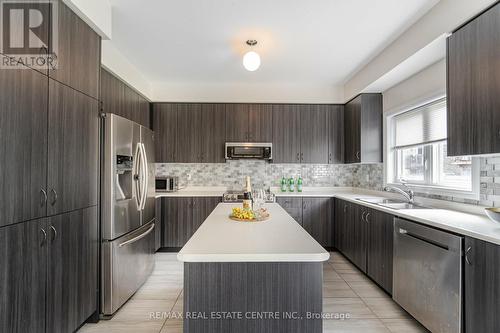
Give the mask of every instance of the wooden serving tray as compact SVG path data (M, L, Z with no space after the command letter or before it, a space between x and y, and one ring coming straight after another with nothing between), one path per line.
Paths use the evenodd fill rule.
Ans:
M269 214L267 217L266 217L258 219L245 219L237 218L231 215L229 215L229 218L234 221L243 222L250 222L248 223L257 222L261 222L269 220L270 216Z

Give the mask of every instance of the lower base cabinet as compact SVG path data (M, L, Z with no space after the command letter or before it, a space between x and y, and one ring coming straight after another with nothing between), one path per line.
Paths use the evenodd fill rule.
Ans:
M334 207L332 203L332 199L328 197L277 197L276 202L285 209L289 215L302 225L305 230L321 245L325 247L333 247L333 222L332 220Z
M221 201L221 197L161 197L161 247L174 248L183 247L208 216Z
M0 228L0 300L0 332L37 332L73 332L85 322L97 309L98 240L97 207L93 207L51 217L22 223Z
M464 285L465 319L465 333L483 332L487 333L500 332L500 246L472 238L465 237Z

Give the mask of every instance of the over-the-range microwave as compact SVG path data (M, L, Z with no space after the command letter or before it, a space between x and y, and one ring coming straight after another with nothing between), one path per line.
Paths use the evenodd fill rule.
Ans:
M242 159L255 159L272 160L272 143L252 143L230 142L225 143L225 160Z

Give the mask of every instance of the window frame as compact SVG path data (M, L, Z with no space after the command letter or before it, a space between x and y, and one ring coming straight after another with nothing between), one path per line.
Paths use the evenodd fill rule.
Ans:
M410 181L405 184L416 192L431 195L443 196L474 200L480 200L480 162L479 158L472 156L471 171L471 190L467 190L433 184L429 183L433 177L433 169L435 164L433 150L430 145L447 140L437 140L439 141L427 143L428 147L424 145L428 159L427 162L429 167L424 169L424 182L414 182ZM394 118L399 115L416 109L431 103L437 102L442 99L446 98L446 96L440 95L428 100L424 101L387 113L384 118L385 132L384 130L386 140L385 145L386 162L385 173L385 185L402 185L401 181L397 180L398 168L398 160L397 153L398 149L394 148L395 139L395 122Z

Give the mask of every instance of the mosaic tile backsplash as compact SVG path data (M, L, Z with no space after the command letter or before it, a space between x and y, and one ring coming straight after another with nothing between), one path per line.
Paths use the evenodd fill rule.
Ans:
M383 169L383 164L337 165L295 164L276 164L257 160L253 161L230 161L218 164L200 164L196 163L182 164L156 164L158 175L170 175L179 177L180 186L225 186L231 189L240 189L243 185L245 176L251 175L253 186L264 188L278 186L282 176L288 177L301 175L304 181L304 186L327 187L337 186L342 187L358 187L382 191L384 182ZM476 205L500 207L500 156L480 158L480 200L473 200L447 196L430 195L422 193L416 193L417 196Z
M301 175L305 186L326 187L338 186L343 187L361 187L380 190L383 185L383 164L342 165L296 164L275 164L257 160L249 161L229 161L225 163L210 164L196 163L168 164L160 163L156 164L157 175L163 176L170 175L179 177L180 186L225 186L231 189L241 189L244 183L245 176L251 176L253 186L263 188L278 186L282 176L289 177Z

